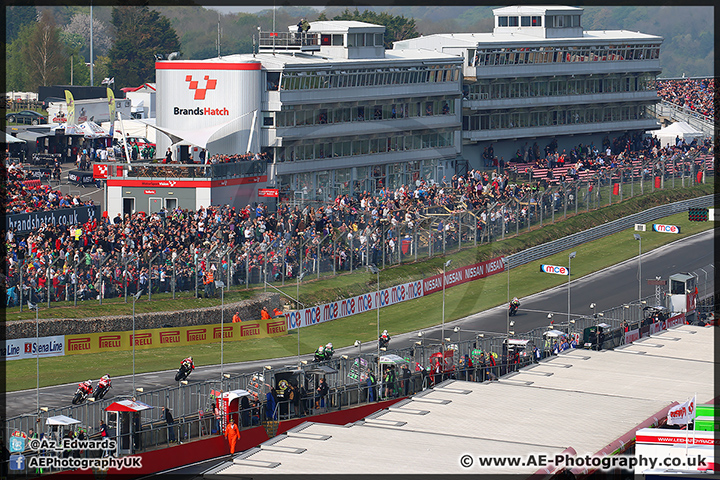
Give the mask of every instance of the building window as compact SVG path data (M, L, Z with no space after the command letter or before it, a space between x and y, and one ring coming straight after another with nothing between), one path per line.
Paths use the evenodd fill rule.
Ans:
M532 16L531 19L532 26L542 27L542 17L540 16Z
M521 26L525 27L530 26L531 26L531 17L529 16L522 16L521 19Z
M499 16L498 19L498 27L507 27L508 25L508 17L506 16Z
M515 27L519 26L519 17L515 16L512 16L508 17L508 22L510 27Z

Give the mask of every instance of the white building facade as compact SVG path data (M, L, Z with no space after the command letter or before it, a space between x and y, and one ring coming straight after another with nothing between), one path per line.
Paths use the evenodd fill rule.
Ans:
M655 79L661 71L659 60L661 37L628 31L582 31L582 8L559 6L511 6L493 10L495 26L492 33L468 34L437 34L396 42L393 48L431 50L463 57L463 157L469 161L471 167L480 167L483 148L493 143L496 156L504 154L506 161L526 142L537 142L542 149L554 137L562 148L593 142L598 146L605 136L619 136L626 132L638 132L660 128L658 122L648 115L647 109L659 101L655 87Z
M230 154L261 151L268 156L267 183L258 187L274 186L289 197L324 200L340 195L398 187L420 181L441 181L443 176L451 176L461 148L461 130L462 58L457 55L417 50L386 50L383 45L385 27L358 22L312 22L309 34L295 33L296 27L289 27L289 32L261 32L258 54L236 55L200 61L157 61L157 128L172 135L157 134L157 155L162 157L170 145L198 144L197 137L204 133L209 154Z

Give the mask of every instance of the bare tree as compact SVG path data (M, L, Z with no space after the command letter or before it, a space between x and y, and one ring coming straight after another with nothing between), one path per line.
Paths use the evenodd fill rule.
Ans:
M50 11L44 11L34 29L24 50L24 57L27 63L29 76L33 84L44 85L50 85L56 83L61 83L64 77L64 64L66 60L65 50L60 39L60 30L56 28L54 19Z

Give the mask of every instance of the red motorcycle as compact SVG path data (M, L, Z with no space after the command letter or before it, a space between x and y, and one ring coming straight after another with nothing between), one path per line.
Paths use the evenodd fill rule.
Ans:
M96 400L101 400L107 393L111 387L111 380L109 375L105 375L100 379L97 387L93 395Z
M72 400L72 404L76 405L84 402L93 392L92 381L88 380L89 381L79 383L78 388Z

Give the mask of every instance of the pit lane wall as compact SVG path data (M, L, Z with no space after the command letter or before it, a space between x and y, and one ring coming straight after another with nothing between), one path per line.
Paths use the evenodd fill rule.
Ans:
M379 291L368 293L321 305L291 312L286 315L288 330L309 326L365 312L425 296L443 290L443 283L446 289L451 287L499 273L505 269L502 257L498 257L490 260L446 271L444 276L440 274L420 280L390 287Z
M132 331L122 331L40 337L36 343L36 338L7 339L0 349L0 361L33 358L37 355L44 357L131 350L134 339L136 349L146 349L172 346L205 344L219 342L223 336L225 341L240 341L249 339L273 337L287 334L285 318L280 317L275 319L248 321L237 323L211 324L207 325L136 330L134 336Z

